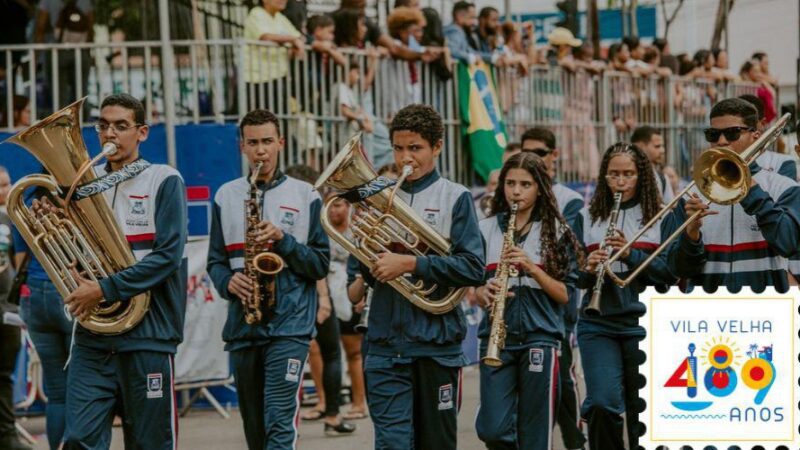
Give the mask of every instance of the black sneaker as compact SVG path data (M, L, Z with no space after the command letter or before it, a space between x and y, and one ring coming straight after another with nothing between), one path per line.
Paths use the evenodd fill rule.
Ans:
M356 425L354 424L343 421L341 421L336 425L331 425L325 422L324 431L326 435L332 437L349 435L353 433L356 429Z

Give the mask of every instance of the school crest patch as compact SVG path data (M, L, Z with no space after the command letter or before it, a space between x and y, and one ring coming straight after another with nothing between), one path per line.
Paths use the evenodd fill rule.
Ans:
M439 401L438 406L438 410L446 410L454 408L453 399L453 384L448 384L439 387L439 392L438 399Z
M287 364L287 369L285 377L286 381L294 382L298 382L300 378L301 366L301 361L297 359L288 359Z
M163 378L161 373L156 373L154 374L147 374L147 393L146 395L148 399L161 398L163 397Z
M544 364L544 353L543 349L539 348L531 348L529 352L529 372L542 372Z

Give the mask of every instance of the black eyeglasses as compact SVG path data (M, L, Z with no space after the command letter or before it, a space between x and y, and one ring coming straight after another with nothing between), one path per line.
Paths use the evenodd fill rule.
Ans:
M548 155L552 152L552 150L545 148L536 148L534 149L523 149L522 152L528 152L533 153L540 157L544 157Z
M721 135L724 135L727 141L732 142L736 141L740 138L743 131L755 131L755 129L751 127L741 126L735 126L722 129L710 128L706 128L704 131L706 141L710 143L716 143L719 139Z

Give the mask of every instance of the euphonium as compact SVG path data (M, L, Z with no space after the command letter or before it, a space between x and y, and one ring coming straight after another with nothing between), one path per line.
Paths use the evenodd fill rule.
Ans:
M257 178L264 163L259 161L254 169L250 178L250 185L248 197L245 201L245 258L244 273L252 283L253 291L249 298L241 300L245 316L245 321L250 325L261 321L262 317L261 305L266 304L267 311L273 310L276 302L275 289L275 275L283 269L284 261L279 255L265 250L265 246L255 241L256 228L262 219L261 200L262 194L256 183Z
M588 315L602 315L600 300L603 285L605 278L605 265L599 262L596 269L596 280L590 302L584 309L584 313ZM617 222L619 214L621 208L622 192L616 192L614 195L614 203L610 214L608 226L604 236L598 248L603 249L610 255L613 249L606 242L617 233Z
M8 195L8 214L62 297L67 297L79 284L71 273L72 267L94 281L106 277L132 265L137 261L103 194L80 199L60 198L67 195L61 188L71 186L70 193L78 186L94 181L96 177L92 167L97 160L115 152L117 147L109 143L98 156L91 161L82 138L79 117L84 99L81 99L7 140L24 148L36 157L51 175L29 175L15 183ZM121 334L135 327L143 318L149 307L150 293L143 293L132 298L111 304L102 301L87 319L79 321L87 330L100 334ZM29 187L42 187L51 193L56 207L55 211L29 209L24 202L23 194Z
M314 185L315 189L330 187L340 191L363 193L354 204L354 215L350 226L355 240L350 240L331 225L328 219L328 206L338 198L332 195L325 203L321 213L321 222L326 233L366 266L372 267L379 253L388 252L392 243L399 243L412 254L422 256L428 251L441 255L449 255L451 243L420 218L414 210L403 200L395 197L396 190L410 173L410 166L405 166L403 176L394 184L383 178L379 178L365 157L360 143L360 133L353 137L332 161ZM403 275L387 283L416 306L432 314L445 314L460 303L466 288L450 288L442 298L434 299L428 298L439 289L437 285L425 286L422 281L413 282Z
M491 325L486 354L481 360L484 364L494 367L499 367L502 363L499 352L504 348L506 335L506 327L504 316L508 292L508 278L518 276L518 269L502 256L515 244L517 202L510 205L510 212L507 225L507 229L504 235L502 248L495 278L500 283L501 288L493 298L490 315Z

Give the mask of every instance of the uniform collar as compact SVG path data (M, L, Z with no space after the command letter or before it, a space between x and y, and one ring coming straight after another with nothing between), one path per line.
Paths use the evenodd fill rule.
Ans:
M288 178L280 169L276 169L271 180L267 182L261 181L257 181L256 185L262 192L270 190L276 187Z
M431 172L416 180L410 181L408 180L404 181L401 187L402 190L410 194L415 194L420 192L428 187L441 178L438 169L434 168Z
M761 170L761 168L756 161L754 161L748 166L751 174L751 176L756 174L757 173Z

